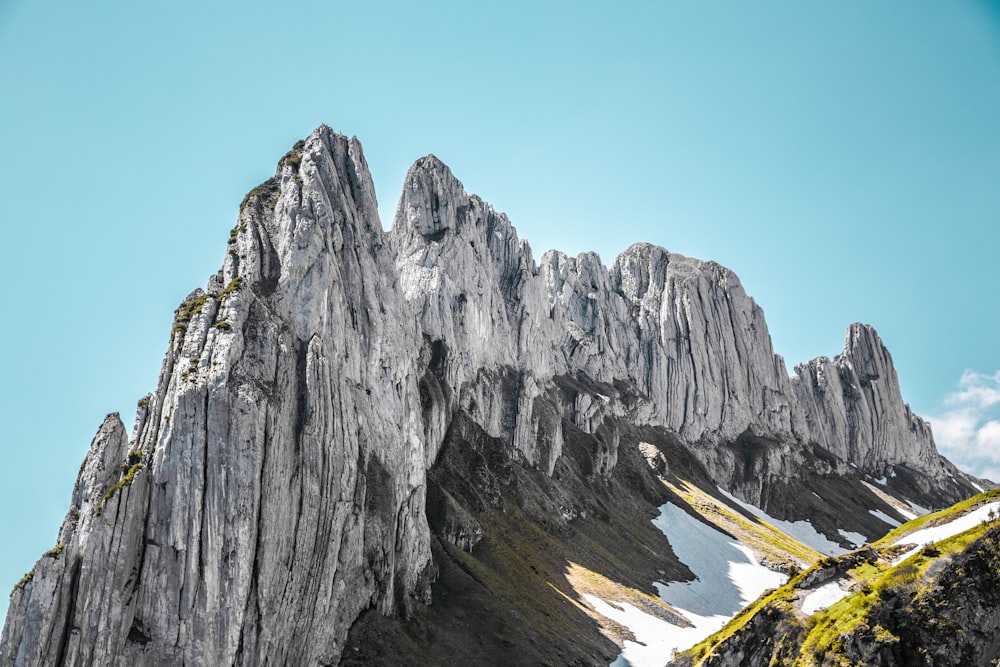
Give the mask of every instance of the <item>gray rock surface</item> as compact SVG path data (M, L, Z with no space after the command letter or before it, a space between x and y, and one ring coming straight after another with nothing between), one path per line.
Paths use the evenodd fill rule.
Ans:
M573 258L551 250L536 264L527 243L518 238L508 219L474 196L468 195L446 166L432 156L418 161L408 174L390 239L395 251L401 291L416 306L425 336L446 346L445 384L458 390L450 398L450 407L470 408L492 436L509 438L528 460L550 470L559 453L559 434L541 448L532 403L559 374L582 373L602 383L626 382L646 398L633 409L640 420L673 428L691 441L715 442L733 438L749 428L777 437L792 438L805 431L804 417L792 395L783 360L774 355L762 310L747 296L735 274L717 264L690 259L648 244L632 245L608 269L593 252ZM611 394L603 404L576 405L563 416L587 432L593 432L607 414L624 414L625 408ZM508 406L507 387L495 380L499 373L512 375L517 399ZM483 381L485 371L494 381Z
M823 356L796 366L792 384L795 395L805 411L810 437L840 457L875 475L891 474L892 465L907 465L931 475L947 474L944 463L937 452L929 423L912 413L901 397L898 379L890 354L873 328L863 324L852 324L847 331L843 352L831 360Z
M425 451L417 382L421 337L416 322L393 286L395 274L377 215L375 195L359 143L320 128L281 161L275 178L253 191L243 204L222 271L179 308L157 392L143 404L130 446L116 417L103 425L78 482L72 505L80 523L63 525L63 553L42 560L33 578L14 593L0 651L0 664L218 664L336 664L349 626L363 609L402 614L413 599L426 602L432 571L424 506ZM97 517L92 507L116 484L131 446L144 461L130 485L112 494Z
M891 358L872 327L856 324L849 327L845 351L832 362L822 357L799 366L790 379L782 358L774 353L763 311L743 289L737 276L719 264L691 259L645 243L633 244L607 268L593 252L574 258L549 250L536 265L527 242L519 239L509 220L474 195L469 195L445 165L431 155L418 161L407 175L391 236L402 295L417 308L424 335L437 344L444 385L452 390L433 414L428 451L432 455L454 408L469 410L492 436L505 438L531 462L550 472L560 452L562 418L593 434L608 416L628 415L637 422L666 426L691 443L725 486L735 462L712 446L748 432L784 443L816 443L867 473L882 476L895 464L908 466L943 483L957 473L938 456L929 427L904 404ZM534 403L562 374L582 374L620 390L608 392L607 400L595 404L588 393L575 405L559 406L559 420L546 421ZM792 446L776 462L776 474L790 474L798 458ZM630 387L642 400L622 401L622 386Z
M131 440L115 415L103 424L80 475L57 553L42 557L33 577L14 591L0 649L0 665L337 664L349 626L366 608L404 616L414 602L427 602L434 573L425 507L427 471L434 465L456 411L469 415L490 436L504 440L523 462L551 475L570 425L594 436L600 447L593 457L596 474L608 475L619 457L614 419L666 427L681 435L721 485L730 486L738 462L722 445L748 433L782 443L766 463L771 474L794 475L799 444L813 442L869 471L902 461L931 476L944 475L927 427L902 402L889 355L870 328L853 326L843 356L802 365L792 380L772 347L763 313L730 270L638 243L606 267L593 252L573 258L552 250L537 261L506 217L472 194L432 155L418 161L407 175L392 232L383 232L361 145L323 126L281 158L275 177L248 193L230 238L223 269L179 307L156 392L141 401ZM453 544L471 551L482 537L478 523L444 495L435 499ZM759 492L764 480L739 488L744 497Z

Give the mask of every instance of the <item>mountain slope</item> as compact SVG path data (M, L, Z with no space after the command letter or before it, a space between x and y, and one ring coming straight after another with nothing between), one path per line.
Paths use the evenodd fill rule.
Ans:
M901 520L902 501L940 508L975 492L971 481L935 452L928 428L902 402L888 353L870 326L853 325L843 355L790 379L772 348L763 313L726 268L636 243L606 268L593 253L571 258L551 250L537 262L506 217L465 189L433 155L418 161L407 175L393 229L384 233L360 143L321 127L281 158L275 176L248 193L229 237L223 269L179 306L156 392L140 400L131 437L115 414L102 425L83 466L56 547L14 591L0 646L0 664L337 664L373 648L351 645L354 638L375 631L390 663L412 653L432 661L446 645L458 655L519 657L526 663L574 661L594 665L614 655L629 631L607 626L585 596L616 590L659 617L674 617L653 584L687 580L692 574L652 523L667 502L698 514L681 496L686 483L723 503L718 487L776 521L805 522L836 549L879 537ZM501 612L502 622L484 621L483 608Z
M763 596L723 629L671 663L680 666L750 665L767 664L804 666L823 665L992 665L1000 656L1000 618L995 611L1000 600L1000 492L993 490L944 510L910 521L871 546L838 558L825 559L778 590Z

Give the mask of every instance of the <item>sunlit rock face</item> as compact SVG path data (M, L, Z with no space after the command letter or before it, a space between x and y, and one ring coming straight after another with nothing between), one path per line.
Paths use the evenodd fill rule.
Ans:
M425 451L418 387L423 339L416 320L394 285L395 272L377 216L374 192L359 143L321 127L281 162L275 177L250 194L243 206L221 272L180 307L156 392L142 403L130 445L116 417L109 419L95 440L60 538L67 545L57 558L44 558L33 579L14 594L0 660L3 664L335 664L349 626L361 611L372 606L386 613L403 613L413 600L426 601L432 572L424 507ZM130 483L112 491L131 450L139 466ZM100 514L93 507L108 492Z
M797 366L792 383L796 396L806 412L810 435L832 452L868 472L881 475L894 465L907 465L932 475L943 475L945 467L935 447L929 424L912 413L901 397L898 379L890 354L873 328L863 324L853 324L848 328L843 351L832 360L822 356Z
M519 239L509 220L476 197L467 194L445 165L432 156L418 161L408 174L390 238L395 251L400 291L416 307L425 336L446 345L446 384L457 389L449 404L472 409L494 435L504 432L529 459L550 469L558 450L558 437L550 448L540 448L536 425L532 419L532 403L559 374L583 373L600 382L626 382L643 395L641 419L671 427L692 441L732 439L749 428L780 438L792 438L804 429L803 414L793 399L783 361L774 354L762 310L747 296L735 274L717 264L690 259L648 244L632 245L608 269L593 252L571 258L551 250L536 264L527 243ZM504 397L483 395L482 373L514 373L518 405L505 407L495 404ZM621 413L613 395L602 405L579 405L569 416L579 427L592 431L603 412Z
M609 476L619 461L620 423L664 427L681 436L718 484L754 502L769 483L797 475L804 445L816 444L869 472L898 464L912 467L931 490L954 471L939 459L927 428L902 402L889 355L870 328L854 325L842 356L800 366L792 380L773 349L763 313L730 270L642 243L631 246L608 267L592 252L574 258L551 250L537 262L506 216L464 189L447 167L431 155L418 161L407 174L392 231L384 233L361 144L323 126L283 157L274 176L247 195L230 236L222 269L178 308L156 392L141 400L131 438L115 415L102 424L79 478L57 547L14 592L0 650L0 665L337 664L351 623L366 609L400 617L428 601L435 572L426 510L427 478L458 414L504 444L511 461L552 476L571 430L594 439L587 465L596 476ZM437 500L452 543L470 551L481 538L476 520L442 495ZM755 458L727 446L743 437L772 443ZM952 496L972 490L953 481Z

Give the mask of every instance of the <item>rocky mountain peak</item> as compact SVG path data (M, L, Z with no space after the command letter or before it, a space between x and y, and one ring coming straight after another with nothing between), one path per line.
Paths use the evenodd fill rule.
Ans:
M792 385L806 413L810 436L841 457L876 477L894 476L898 469L908 468L932 475L945 482L955 471L937 453L928 423L914 414L902 398L897 375L891 356L874 328L866 324L856 323L848 326L843 351L832 360L822 356L795 367Z
M861 382L869 382L877 380L884 375L891 383L896 380L896 374L891 357L880 337L871 325L859 323L853 323L847 329L843 351L840 356L846 366L852 368Z
M611 496L581 502L575 489L609 490L616 476L640 484L635 492L656 499L665 491L646 466L618 471L636 462L640 437L658 441L710 488L722 487L753 503L805 490L803 479L844 472L849 462L874 475L897 470L935 502L968 493L958 473L938 456L928 427L903 404L889 354L870 326L852 326L842 355L800 365L791 380L774 352L763 312L729 269L640 242L605 267L596 253L546 253L538 265L506 215L470 193L436 156L422 158L408 171L391 232L381 229L373 184L360 142L322 125L282 157L274 176L247 194L230 235L222 269L178 307L156 392L140 401L131 444L116 416L103 424L83 468L59 547L14 593L0 651L0 664L336 664L343 656L348 630L365 610L404 617L428 601L444 542L469 553L483 536L475 513L534 506L547 534L572 536L570 522L592 511L606 517ZM563 474L580 486L560 487Z

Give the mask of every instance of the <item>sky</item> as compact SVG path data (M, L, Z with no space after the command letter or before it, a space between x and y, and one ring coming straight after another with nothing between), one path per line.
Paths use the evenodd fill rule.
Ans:
M645 241L733 268L766 314L774 344L789 365L841 351L846 326L858 320L875 326L893 355L906 400L933 423L941 450L968 470L1000 480L1000 311L996 291L1000 220L1000 2L983 0L804 3L796 1L504 2L169 2L0 0L0 188L2 319L0 337L0 589L7 591L55 541L79 466L104 415L118 411L130 426L137 399L153 389L167 345L174 307L220 267L243 194L273 174L276 161L322 122L362 141L377 189L384 226L389 226L407 166L428 152L438 155L470 189L506 213L535 250L597 251L606 264L633 242Z

